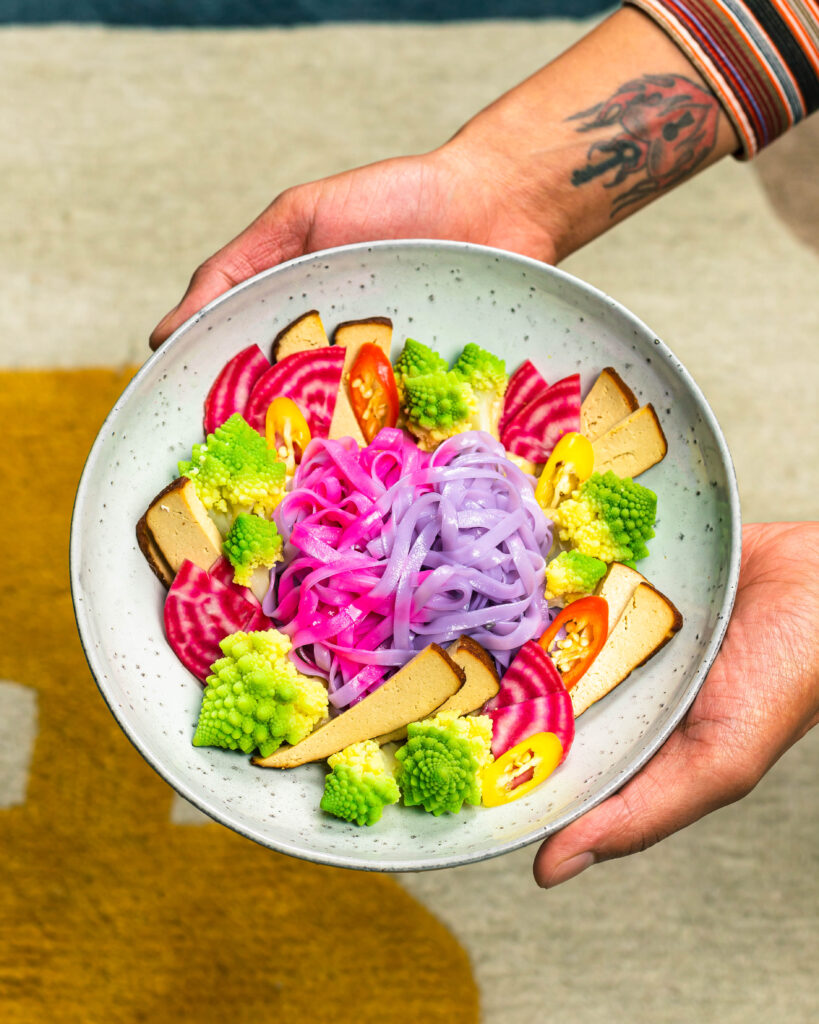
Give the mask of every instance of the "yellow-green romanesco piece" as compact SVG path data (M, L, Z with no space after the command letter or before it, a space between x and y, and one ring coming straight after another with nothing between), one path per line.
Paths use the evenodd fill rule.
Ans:
M179 461L178 472L192 481L201 500L208 510L235 515L242 511L269 516L284 496L286 466L267 445L266 440L244 420L240 413L235 413L227 421L208 436L205 443L193 445L192 459Z
M546 566L546 587L545 596L550 600L559 598L570 599L592 593L600 580L607 571L607 565L603 560L583 553L575 549L562 552Z
M473 416L477 415L477 404L471 387L456 374L446 371L438 371L420 376L408 377L404 379L404 400L402 410L406 427L413 435L422 449L432 451L447 438L471 429Z
M648 555L646 541L655 535L653 527L656 515L657 499L656 494L629 478L620 478L610 470L604 474L594 473L569 497L563 500L549 513L559 531L560 539L583 553L608 562L617 561L629 564Z
M395 754L398 764L398 780L406 806L420 805L436 816L446 812L458 814L464 802L477 805L481 802L481 769L491 761L492 722L488 716L459 716L453 712L442 712L435 717L408 725L408 741Z
M474 400L474 407L471 420L471 429L488 432L493 436L498 437L498 425L503 410L504 398L508 383L504 360L473 343L468 343L452 368L452 372L472 388Z
M224 656L213 663L203 696L199 720L193 740L194 746L214 746L251 753L257 749L262 757L270 756L283 742L294 744L305 738L328 712L327 690L321 681L299 673L288 657L291 641L287 636L275 630L254 632L236 632L219 643Z
M320 805L325 812L358 825L374 825L381 817L384 806L397 803L400 797L398 785L377 742L368 740L349 746L328 758L328 765L332 769L325 781L325 789Z
M447 370L448 368L446 360L424 344L412 338L407 338L400 356L394 365L394 375L400 401L403 406L405 398L405 380L409 378Z
M259 567L269 568L282 558L282 540L273 521L256 515L241 513L233 523L223 544L223 550L234 569L234 582L243 586L250 586L254 572Z

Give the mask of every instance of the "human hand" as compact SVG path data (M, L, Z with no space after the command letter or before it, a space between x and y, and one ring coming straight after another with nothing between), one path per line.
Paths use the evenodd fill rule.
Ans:
M449 144L428 154L383 161L284 191L245 231L204 262L195 272L181 302L163 318L151 334L150 345L155 349L190 316L229 288L263 270L306 253L352 242L394 238L443 238L473 242L505 248L551 262L555 255L548 231L537 214L535 199L512 173L503 154L489 155L489 149L457 138Z
M743 554L736 602L724 642L703 686L680 726L653 758L622 790L546 841L535 856L534 875L539 885L549 888L575 876L591 864L643 850L708 813L747 795L778 758L819 720L819 649L814 638L819 612L819 523L750 524L743 529Z

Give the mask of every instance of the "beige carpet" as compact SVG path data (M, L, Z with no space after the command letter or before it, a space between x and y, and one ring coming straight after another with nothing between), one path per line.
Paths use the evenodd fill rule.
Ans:
M387 155L429 148L450 134L470 113L564 48L584 31L580 23L502 23L433 27L327 27L297 31L160 33L57 28L0 30L0 366L67 367L142 361L149 327L176 301L196 264L249 221L278 191L290 184ZM562 1020L578 1024L710 1024L806 1024L817 1017L815 973L819 848L814 796L819 750L815 735L788 754L750 797L638 857L597 867L560 890L541 894L530 881L531 850L453 872L404 877L406 889L444 922L471 957L485 1024ZM819 517L815 397L819 384L815 347L819 326L817 234L819 123L809 123L750 166L729 161L574 256L565 266L623 301L655 329L697 378L725 430L736 462L746 519ZM0 806L24 801L36 716L27 687L4 687L0 715ZM200 820L167 793L171 824ZM5 992L0 972L0 1020Z

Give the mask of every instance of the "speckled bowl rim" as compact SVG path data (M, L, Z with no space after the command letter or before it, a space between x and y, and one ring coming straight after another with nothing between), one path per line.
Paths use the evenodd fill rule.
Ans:
M569 273L526 256L496 248L469 243L432 239L412 239L362 242L314 252L271 268L246 280L209 303L180 326L161 347L146 360L115 403L101 427L85 462L73 507L69 549L71 593L76 624L85 657L102 696L122 731L151 767L181 796L215 821L252 840L275 851L318 864L357 870L392 873L410 873L461 866L496 857L547 839L617 792L653 757L682 720L697 695L723 643L737 591L741 553L742 532L739 495L734 467L722 429L702 392L682 363L645 323L609 295ZM714 437L725 474L726 487L729 499L731 540L725 594L717 616L718 623L703 654L696 674L660 730L636 757L600 789L571 811L530 834L498 844L496 848L462 856L456 854L427 862L392 860L374 863L356 861L354 857L316 852L272 840L259 832L230 821L190 789L186 779L164 765L121 718L113 698L106 692L104 669L85 640L89 610L86 602L77 599L81 588L79 570L81 543L79 525L88 496L89 480L107 434L132 393L198 321L239 292L286 268L320 261L339 253L369 254L377 250L407 251L431 247L451 252L454 256L467 252L487 253L541 274L552 275L590 297L609 305L633 327L654 337L655 354L678 376Z

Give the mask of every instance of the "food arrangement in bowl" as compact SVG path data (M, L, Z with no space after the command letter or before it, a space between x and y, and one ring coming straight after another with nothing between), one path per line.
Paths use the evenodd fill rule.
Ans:
M419 807L435 816L459 814L467 806L493 808L530 796L570 757L576 718L622 683L678 633L683 619L673 602L636 569L654 535L658 495L635 479L663 459L669 447L652 403L640 404L615 367L595 367L593 383L583 395L579 372L549 383L531 359L509 372L503 358L470 340L451 363L424 340L395 332L386 315L340 322L328 336L320 312L310 309L277 333L268 356L255 342L231 357L212 382L205 401L203 432L136 525L140 549L167 589L163 612L165 635L176 656L204 688L193 744L251 755L254 769L296 770L307 763L327 762L320 811L362 827L376 824L389 804Z
M245 281L194 316L139 370L102 425L80 481L71 525L71 585L79 633L99 690L129 740L179 795L219 822L275 850L324 864L378 871L426 870L474 862L541 840L616 791L650 758L680 721L716 656L732 605L739 565L739 503L728 452L713 414L690 376L654 333L615 301L568 274L525 257L464 243L419 240L358 244L304 256ZM284 666L298 685L280 690L272 708L207 708L240 713L236 747L192 744L216 739L203 713L211 667L267 662L261 680ZM451 737L448 748L475 751L464 763L462 810L434 814L411 802L410 781L434 770L415 766L408 749L427 748L435 717ZM572 538L593 500L628 503L639 487L654 493L640 518L657 534L643 539L650 554L581 550ZM320 809L329 777L339 780L349 771L393 779L356 817L382 816L372 829ZM219 480L200 464L241 439L271 501L242 498L253 474L238 477L233 495ZM353 350L380 347L395 383L399 418L389 389L359 425L374 394L351 386ZM505 364L503 404L479 401L467 370L474 345ZM515 417L532 402L528 380L551 418L567 416L550 456L525 447L546 441L542 422ZM582 678L572 676L577 645L555 649L579 632L604 643ZM452 392L428 391L409 361L425 356ZM617 500L596 482L610 470L627 484ZM267 636L267 650L244 651L236 634ZM597 597L607 601L611 629L592 613ZM252 763L308 756L292 768ZM499 749L524 743L521 760ZM455 735L466 727L486 730L476 737ZM348 748L367 744L358 764ZM362 364L376 377L383 359ZM314 749L332 737L336 751ZM308 701L295 716L297 692ZM403 409L414 394L418 412ZM543 637L554 625L559 643Z

